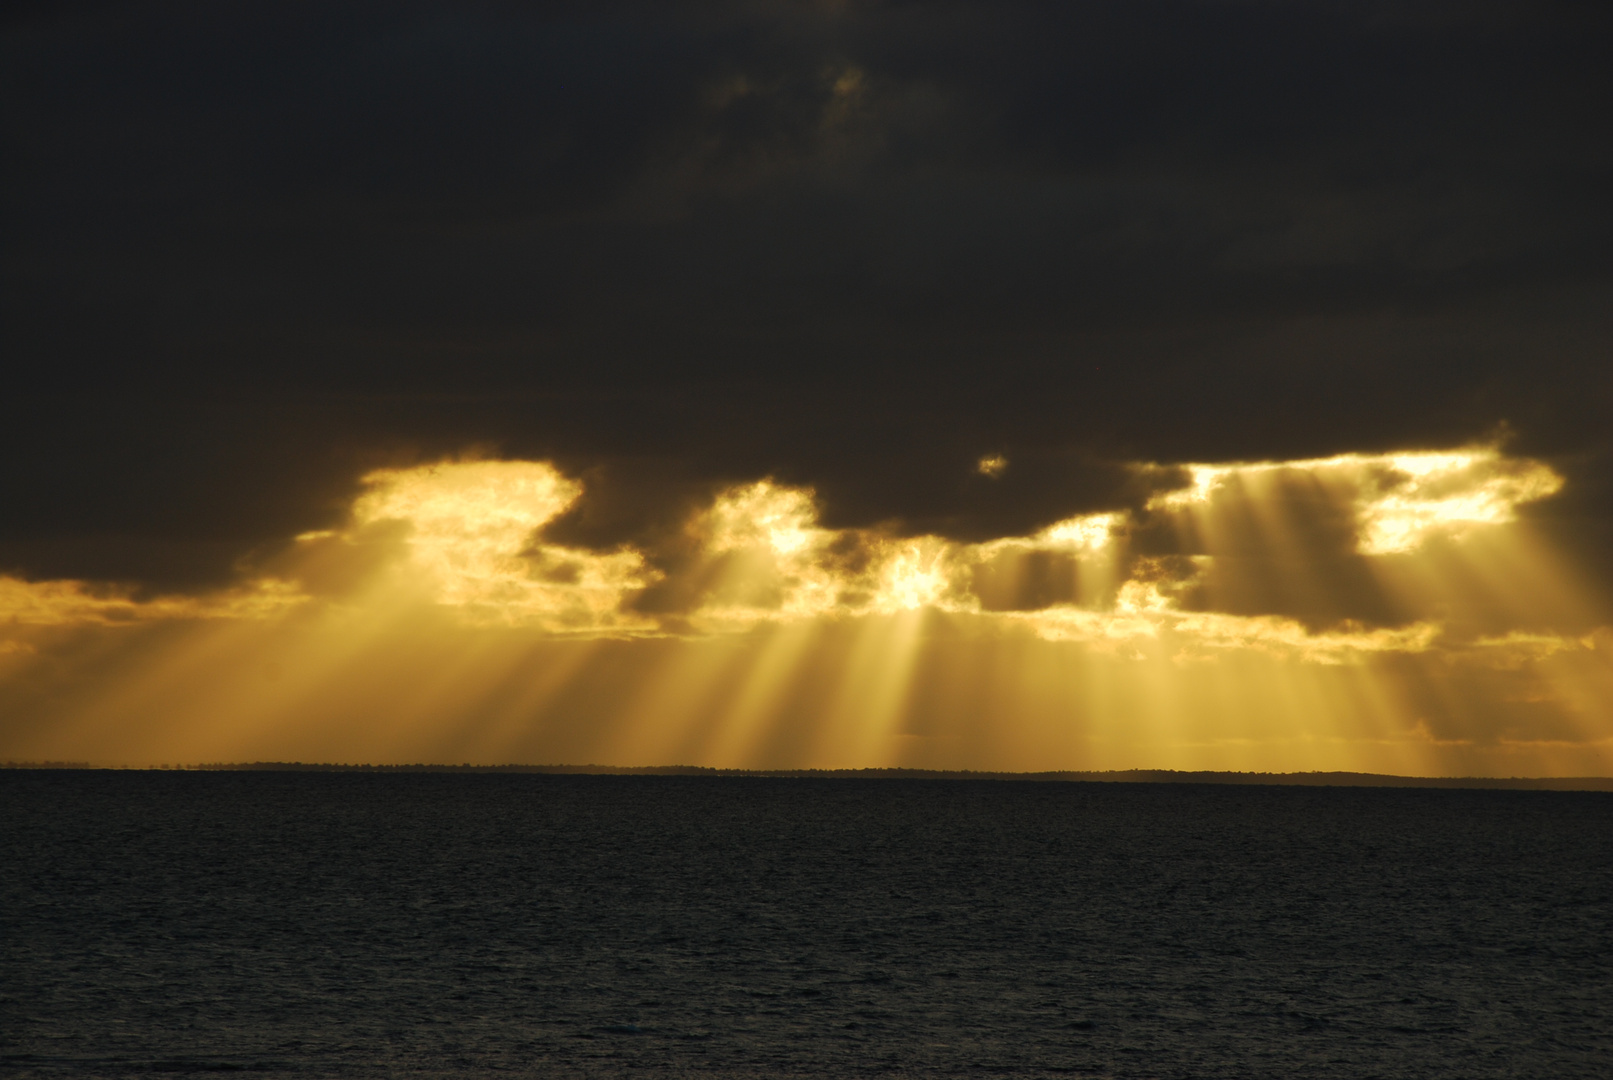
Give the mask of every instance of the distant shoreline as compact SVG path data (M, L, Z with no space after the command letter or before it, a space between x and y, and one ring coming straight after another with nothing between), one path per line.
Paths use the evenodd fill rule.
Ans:
M1580 791L1613 791L1613 777L1427 777L1336 771L1281 773L1158 770L1062 771L1025 772L891 768L847 769L723 769L694 766L676 766L404 764L391 765L285 762L214 763L166 766L106 767L83 762L46 762L0 762L4 770L295 772L528 774L800 779L908 779L1112 783L1159 783L1285 786L1457 788Z

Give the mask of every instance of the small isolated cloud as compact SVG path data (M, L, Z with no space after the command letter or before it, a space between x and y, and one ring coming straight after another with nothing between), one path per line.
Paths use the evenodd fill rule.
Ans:
M1008 469L1008 460L1003 454L990 454L979 459L976 466L977 473L988 478L995 479L1001 476Z

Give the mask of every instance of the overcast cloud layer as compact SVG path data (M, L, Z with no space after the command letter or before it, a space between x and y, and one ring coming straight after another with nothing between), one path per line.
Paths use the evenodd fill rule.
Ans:
M1508 451L1546 461L1567 480L1560 494L1520 511L1605 576L1612 549L1613 285L1613 9L1602 3L1157 2L978 4L14 4L0 35L0 357L0 574L123 581L155 590L215 588L298 533L340 526L366 472L466 453L557 462L587 493L547 534L556 545L647 549L726 486L763 477L816 490L824 525L975 540L1023 535L1078 514L1137 508L1187 475L1127 464L1290 459L1507 440ZM987 454L1008 461L995 478L974 467Z

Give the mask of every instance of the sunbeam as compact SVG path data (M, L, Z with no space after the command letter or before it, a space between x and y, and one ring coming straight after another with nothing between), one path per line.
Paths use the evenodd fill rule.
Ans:
M722 490L684 522L676 558L656 549L594 549L547 540L546 529L587 493L549 462L471 460L369 474L344 527L301 536L224 592L143 597L111 585L72 580L0 581L6 647L0 691L32 718L6 728L9 753L124 762L283 759L509 761L788 767L1204 768L1590 773L1607 767L1613 734L1613 635L1605 609L1515 508L1556 494L1562 480L1544 464L1481 449L1185 467L1189 483L1133 506L1057 521L1030 534L967 542L885 528L825 528L814 491L763 480Z

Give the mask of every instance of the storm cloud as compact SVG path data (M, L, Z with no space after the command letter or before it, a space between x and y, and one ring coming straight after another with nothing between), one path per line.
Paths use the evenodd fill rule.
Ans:
M1125 462L1262 460L1463 444L1507 432L1517 450L1557 462L1587 551L1607 538L1610 274L1609 16L1603 4L1124 3L1120 4L85 5L14 11L0 43L5 205L0 562L14 573L200 587L224 581L245 552L337 521L366 470L480 449L594 472L570 534L601 549L650 534L722 485L765 475L816 488L832 525L888 523L963 539L1026 533L1069 515L1141 504ZM988 452L1014 463L995 484L972 468Z

